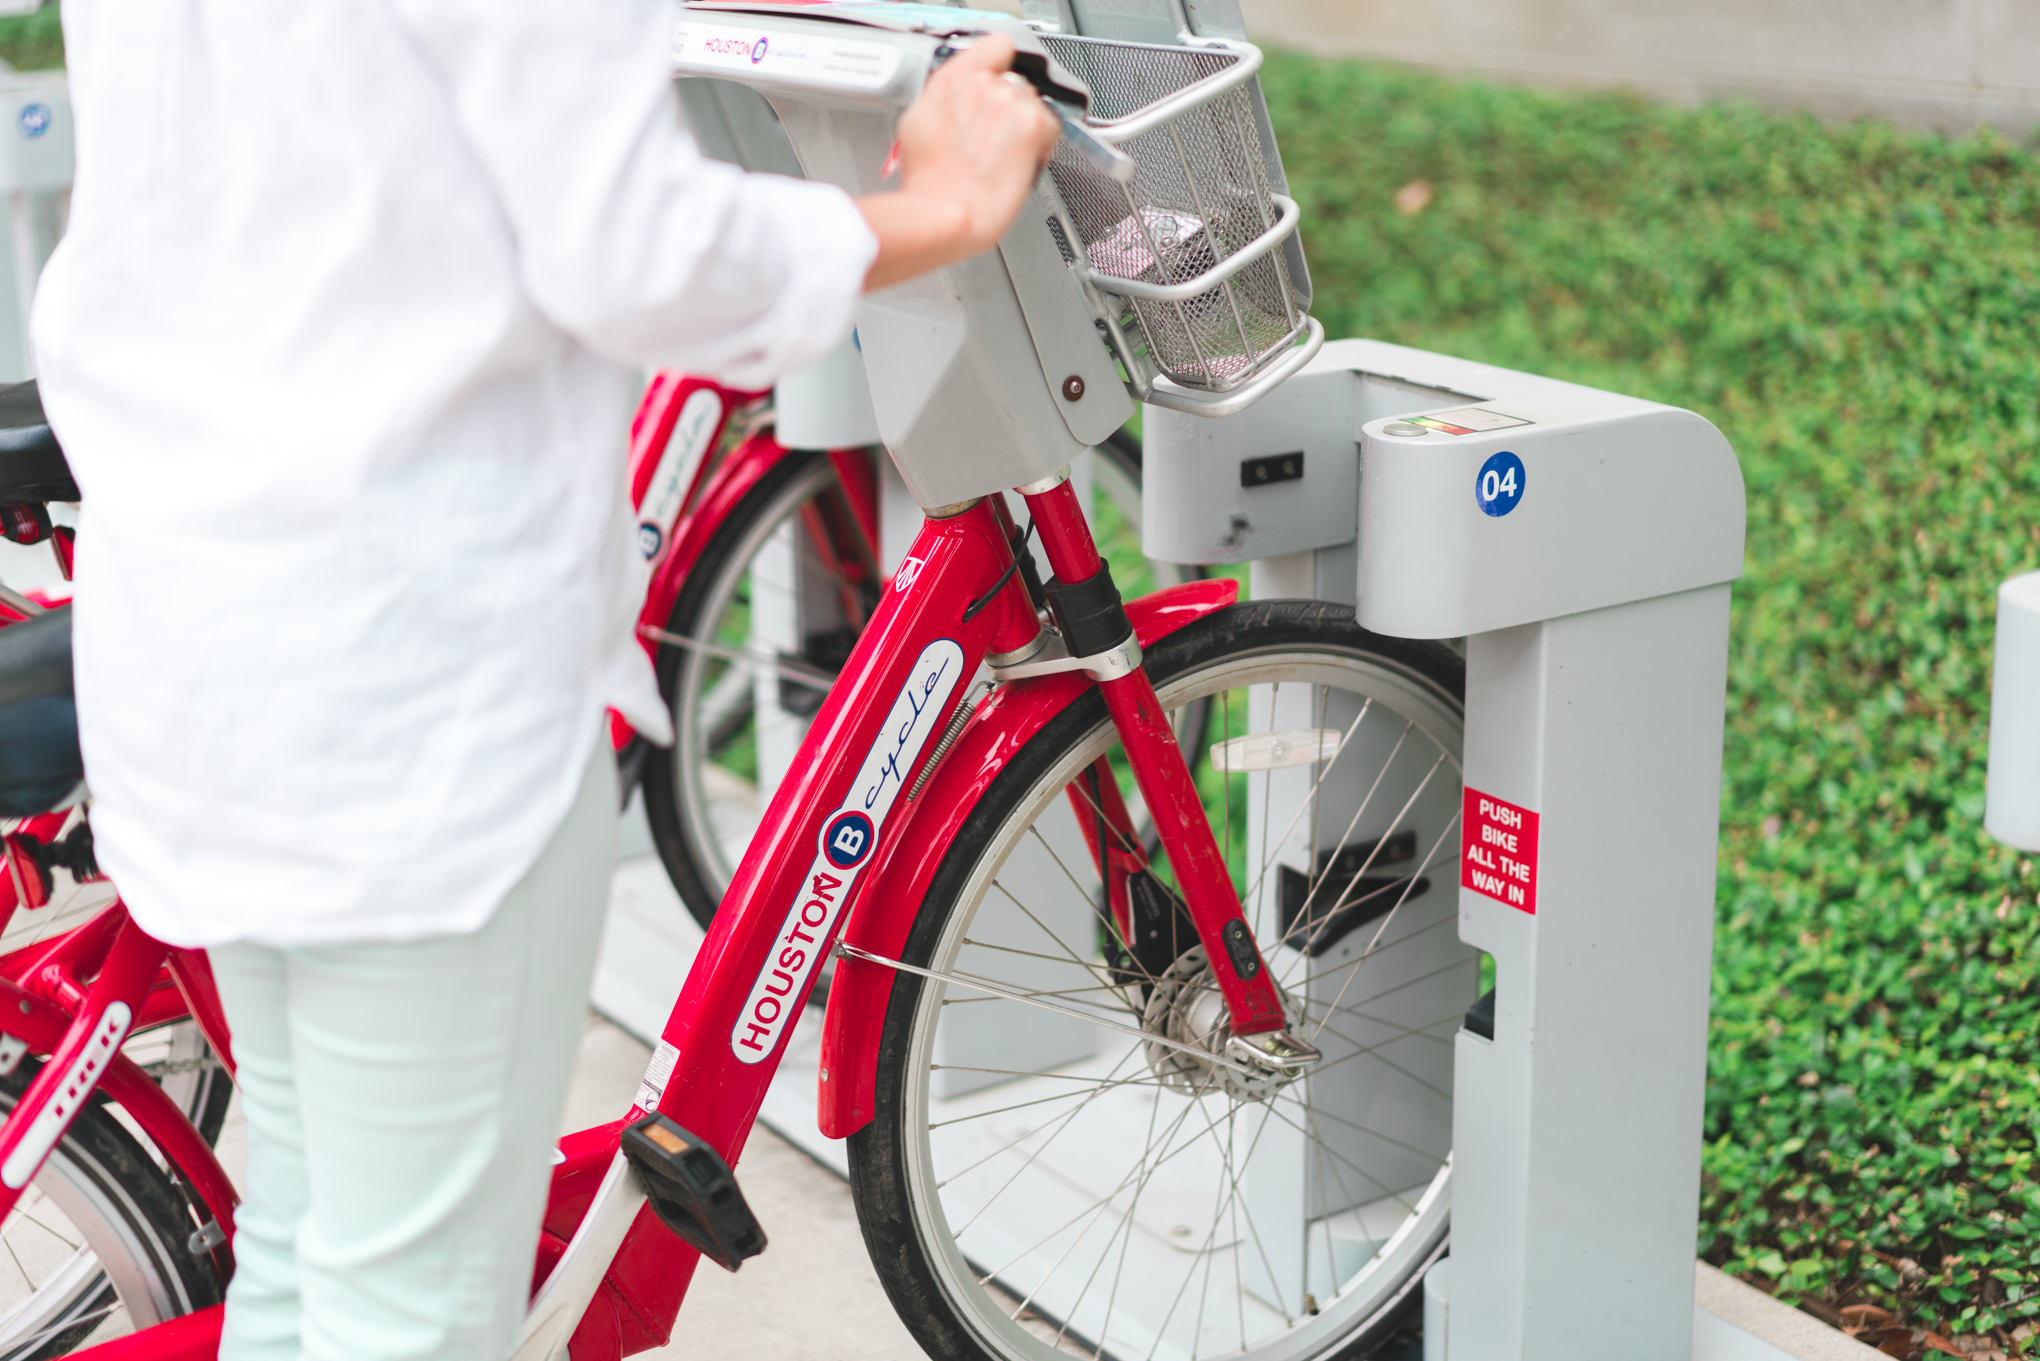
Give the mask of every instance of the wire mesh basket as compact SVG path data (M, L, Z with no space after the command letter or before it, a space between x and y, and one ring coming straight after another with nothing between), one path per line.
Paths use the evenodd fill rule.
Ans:
M1132 158L1137 168L1131 183L1120 183L1072 149L1066 138L1049 166L1060 204L1052 225L1065 257L1094 288L1118 300L1109 319L1125 361L1142 387L1157 373L1186 388L1217 394L1236 390L1281 360L1309 326L1282 247L1299 218L1295 203L1273 191L1249 82L1261 63L1258 50L1246 44L1199 46L1149 45L1044 33L1041 41L1058 63L1088 83L1092 97L1087 126Z

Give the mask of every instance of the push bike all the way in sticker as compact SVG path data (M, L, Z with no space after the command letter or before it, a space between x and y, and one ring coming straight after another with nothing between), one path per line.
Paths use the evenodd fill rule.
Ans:
M1170 46L1041 34L978 12L866 5L824 30L859 78L839 88L807 68L723 69L712 53L816 31L803 6L686 9L683 73L753 81L776 100L793 139L836 139L847 189L876 188L892 125L935 62L988 27L1012 32L1038 85L1090 130L1059 150L1029 215L993 256L945 272L950 321L931 333L918 300L873 298L859 324L875 388L906 381L890 451L925 519L889 589L869 573L870 468L838 454L743 458L711 497L655 481L669 437L699 390L674 379L640 424L639 505L683 507L650 548L679 552L694 516L748 526L711 571L701 554L658 609L699 587L710 616L672 647L746 670L702 670L684 689L704 768L729 770L730 714L762 732L761 694L803 720L726 883L632 1110L562 1140L537 1248L538 1281L516 1357L603 1361L665 1344L701 1256L733 1269L766 1242L732 1174L804 1002L833 960L817 1108L823 1133L848 1139L853 1195L880 1276L917 1341L934 1357L1331 1358L1363 1353L1396 1326L1447 1239L1451 1180L1451 1037L1478 987L1477 958L1452 929L1460 808L1462 667L1447 647L1369 635L1346 608L1312 601L1239 601L1231 580L1184 580L1126 601L1064 467L1123 423L1133 395L1202 415L1242 409L1309 361L1323 333L1305 314L1295 206L1273 189L1252 45L1220 34ZM115 1043L186 1017L224 1058L232 1051L203 957L151 941L117 906L1 959L0 1233L24 1271L0 1312L0 1357L202 1358L215 1354L232 1246L234 1196L192 1115ZM48 711L15 702L68 693L67 617L28 602L0 632L0 742L49 745L55 776L18 798L57 808L76 779ZM818 577L846 617L839 658L806 648L817 628L754 634L768 591L848 545L865 536L864 570ZM18 803L3 811L55 819L22 843L15 874L91 873L75 819ZM1051 576L1038 578L1006 489L1020 494ZM0 502L49 500L0 460ZM1326 829L1337 854L1297 860L1297 828ZM739 522L727 513L755 493L767 511ZM711 435L727 466L747 441ZM1194 34L1171 0L1155 11Z

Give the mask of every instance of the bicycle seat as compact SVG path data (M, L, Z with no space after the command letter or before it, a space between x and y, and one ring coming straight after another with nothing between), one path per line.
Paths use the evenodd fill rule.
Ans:
M82 499L57 439L45 419L35 380L0 386L0 503L63 501L72 503Z
M70 609L66 606L0 629L0 817L24 817L60 806L75 792L83 778L73 694Z

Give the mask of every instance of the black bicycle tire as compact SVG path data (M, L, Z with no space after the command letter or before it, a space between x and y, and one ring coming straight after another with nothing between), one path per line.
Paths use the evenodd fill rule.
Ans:
M873 1119L846 1140L852 1197L871 1260L904 1325L927 1354L938 1361L1008 1361L982 1348L947 1297L914 1228L903 1101L909 1085L902 1070L924 978L902 971L896 974L882 1026ZM1342 640L1346 650L1362 652L1417 679L1463 710L1464 662L1443 644L1375 635L1358 626L1351 608L1313 601L1268 601L1235 606L1206 617L1154 645L1144 663L1158 686L1191 669L1217 663L1223 656ZM926 968L978 860L1027 790L1107 717L1102 696L1094 689L1062 712L1022 747L976 803L932 879L900 957L905 964ZM1391 1300L1312 1361L1354 1361L1387 1340L1421 1301L1421 1268L1400 1283ZM1445 1254L1450 1229L1423 1257L1426 1266Z
M688 573L667 619L666 629L677 636L694 638L698 617L728 560L749 535L752 522L793 483L827 459L823 451L789 450L734 507ZM705 881L699 856L691 845L675 774L676 746L652 749L643 771L645 810L653 842L668 876L688 912L705 931L720 903L720 892ZM662 643L654 662L661 698L672 708L685 650Z
M193 1253L189 1241L198 1224L179 1182L111 1115L103 1099L94 1099L79 1111L57 1145L82 1169L98 1169L95 1179L117 1185L126 1196L126 1206L110 1201L129 1226L153 1245L152 1255L159 1267L174 1273L189 1313L220 1303L225 1293L208 1252ZM39 1349L5 1353L6 1361L44 1361L64 1355L90 1335L100 1322L88 1305L85 1320L49 1338ZM0 1081L0 1117L11 1112L41 1069L41 1063L26 1059ZM102 1276L91 1301L100 1303L113 1293L113 1285Z

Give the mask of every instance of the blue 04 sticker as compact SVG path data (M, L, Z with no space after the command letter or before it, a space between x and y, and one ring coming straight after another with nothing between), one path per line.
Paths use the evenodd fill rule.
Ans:
M1525 490L1526 474L1522 460L1513 452L1503 451L1493 455L1483 464L1476 481L1476 502L1481 511L1491 517L1504 516L1517 507Z

